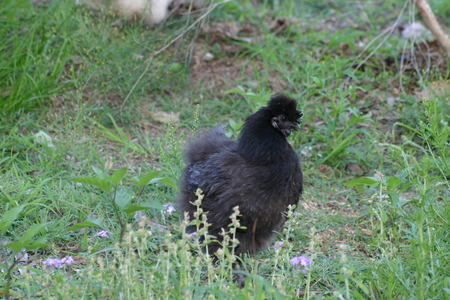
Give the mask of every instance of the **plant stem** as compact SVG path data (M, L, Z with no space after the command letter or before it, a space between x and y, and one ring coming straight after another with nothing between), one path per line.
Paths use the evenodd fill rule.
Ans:
M13 268L16 264L16 261L13 255L13 261L7 271L6 276L6 284L4 290L5 295L5 299L8 300L10 299L10 287L12 276L11 278L11 273Z
M120 229L119 245L122 244L123 238L125 232L125 228L126 224L125 224L124 220L122 220L119 209L118 208L116 202L115 204L115 199L117 190L117 186L115 186L114 191L114 193L111 198L114 211L120 225L121 231Z

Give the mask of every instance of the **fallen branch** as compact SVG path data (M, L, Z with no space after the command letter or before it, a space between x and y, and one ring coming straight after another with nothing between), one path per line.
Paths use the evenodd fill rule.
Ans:
M450 39L449 35L445 33L437 21L435 16L426 0L415 0L415 3L425 24L428 28L433 34L439 43L446 53L448 58L450 58Z

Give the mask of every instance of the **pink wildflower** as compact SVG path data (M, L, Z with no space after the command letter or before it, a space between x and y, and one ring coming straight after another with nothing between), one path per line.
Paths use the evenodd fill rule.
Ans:
M307 268L310 264L311 266L312 260L305 256L297 256L299 257L295 257L290 260L290 264L292 265L296 265L300 264L304 267Z
M284 243L283 241L278 241L280 242L276 242L274 246L274 250L278 250L282 248Z
M73 256L67 256L61 259L51 258L50 258L42 262L45 264L49 267L49 266L53 266L59 268L65 265L70 265L74 263L76 261L71 257Z
M189 233L188 236L188 237L192 237L197 235L197 232L191 232L193 233Z
M94 235L97 236L102 237L109 238L109 232L105 230L103 230L99 232Z

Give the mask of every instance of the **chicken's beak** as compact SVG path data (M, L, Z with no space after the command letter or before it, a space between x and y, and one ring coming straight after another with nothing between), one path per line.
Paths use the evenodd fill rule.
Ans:
M300 131L300 128L298 124L293 123L292 125L291 123L290 129L298 131ZM300 118L299 120L301 121ZM300 121L299 123L301 123Z

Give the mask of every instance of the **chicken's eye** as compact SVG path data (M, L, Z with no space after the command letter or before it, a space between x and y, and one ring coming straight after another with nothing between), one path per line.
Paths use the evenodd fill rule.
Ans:
M286 121L286 116L282 115L281 114L279 118L280 120L281 121L283 122Z

